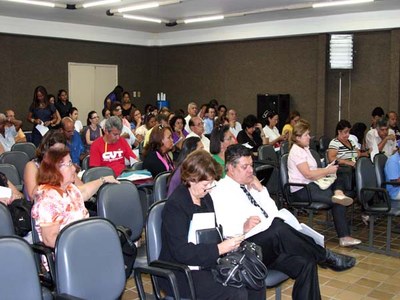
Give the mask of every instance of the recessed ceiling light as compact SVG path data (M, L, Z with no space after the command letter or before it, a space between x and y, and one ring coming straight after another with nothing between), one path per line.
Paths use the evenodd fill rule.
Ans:
M312 6L313 8L317 8L333 6L345 5L358 4L372 2L374 2L374 0L341 0L339 1L330 1L318 3L313 4Z
M185 24L199 22L213 21L218 20L223 20L224 18L224 16L222 15L215 15L217 16L212 16L202 17L192 18L183 20L183 21Z

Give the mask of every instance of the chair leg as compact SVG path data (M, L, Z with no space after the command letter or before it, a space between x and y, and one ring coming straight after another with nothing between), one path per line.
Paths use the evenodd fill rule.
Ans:
M391 250L391 236L392 218L391 216L387 216L387 227L386 244L386 254L389 255Z
M277 300L281 300L281 285L280 285L276 287L275 292L275 299Z
M374 225L375 219L373 215L370 215L370 220L369 218L370 223L369 230L369 236L368 240L369 244L369 248L373 249L373 239Z

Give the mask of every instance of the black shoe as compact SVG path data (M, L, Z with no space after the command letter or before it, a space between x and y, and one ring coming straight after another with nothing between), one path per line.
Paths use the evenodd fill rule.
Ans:
M326 268L327 267L335 271L343 271L351 268L355 265L356 261L357 260L353 257L341 254L336 253L328 249L326 249L326 257L325 261L321 264L321 266Z

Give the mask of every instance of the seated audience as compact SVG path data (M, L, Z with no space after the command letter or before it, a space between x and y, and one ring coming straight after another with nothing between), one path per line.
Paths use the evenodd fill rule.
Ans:
M229 109L226 116L229 123L231 132L234 134L235 138L237 137L238 133L242 130L242 126L241 125L237 120L237 112L233 109Z
M173 140L173 142L176 148L181 149L186 137L188 133L184 128L186 124L185 120L182 116L178 115L176 116L175 116L170 120L169 124L173 132L172 134Z
M37 148L42 138L42 135L36 127L38 125L42 125L47 127L55 125L57 121L57 117L56 110L55 106L51 104L48 100L48 96L47 91L43 86L39 86L35 88L32 102L29 108L29 112L27 118L28 121L34 125L32 132L32 142Z
M103 108L102 111L103 120L100 122L100 126L104 132L105 123L110 116L111 116L111 112L109 108Z
M391 157L390 156L386 162L384 172L385 170L385 177L387 182L393 182L399 185L389 185L391 184L386 185L386 188L389 194L391 199L396 200L400 200L400 153L400 141L397 142L398 148L398 150Z
M118 85L113 89L113 91L108 94L105 98L104 103L104 108L107 108L111 110L111 107L112 103L116 102L120 102L122 98L123 88L122 86Z
M188 114L187 115L185 118L186 125L185 126L185 130L190 133L191 130L189 124L189 120L192 118L197 116L198 112L198 108L196 103L194 102L192 102L188 104L187 111Z
M74 127L76 132L81 133L83 129L83 125L81 121L79 120L78 119L79 115L78 110L76 107L72 107L70 111L69 116L74 122Z
M176 188L166 202L162 216L162 247L159 260L201 267L191 271L197 299L226 299L248 299L247 291L244 287L240 289L222 285L216 282L211 271L219 256L237 248L243 240L243 235L236 237L230 238L218 244L194 244L188 240L189 227L194 214L214 212L213 204L209 192L214 186L215 180L219 180L221 173L221 167L205 150L198 150L191 153L182 164L182 184ZM187 282L181 272L174 272L178 283L179 293L182 298L190 298ZM250 291L249 294L253 294L254 299L261 299L265 294L265 290L259 291ZM161 286L169 296L172 295L169 284L162 281Z
M137 161L137 157L132 151L126 140L120 137L123 125L119 117L113 116L106 121L105 126L104 135L93 142L90 151L90 167L103 166L110 167L114 172L118 177L125 168L125 158L132 164Z
M282 135L288 135L288 139L290 139L290 136L293 130L294 125L300 120L300 113L297 111L292 111L286 121L286 123L283 128L282 131Z
M252 115L249 115L244 118L242 125L242 129L237 136L237 142L240 144L246 144L251 148L253 153L256 155L259 147L264 144L267 144L268 140L265 135L262 129L262 125L258 121L256 116Z
M354 124L350 130L350 134L349 139L353 141L356 146L362 151L367 152L367 150L365 144L365 132L367 128L367 126L363 123L358 122Z
M70 155L72 159L73 163L79 166L81 161L87 153L86 152L80 134L75 130L74 125L74 120L73 120L69 117L64 117L61 122L61 131L64 135L66 139L66 144L68 147L70 151Z
M371 127L369 128L373 129L377 127L376 126L377 122L383 118L385 114L384 111L381 107L376 107L372 110L371 115Z
M135 134L136 129L142 125L142 115L140 110L136 108L132 108L130 116L131 121L130 122L130 127L133 133ZM137 137L139 136L137 135L136 135Z
M221 179L225 177L225 152L228 146L238 143L230 130L229 124L224 126L220 126L213 129L211 133L210 140L210 152L215 160L221 165L222 169Z
M208 107L206 112L206 116L204 119L205 134L209 135L213 129L214 127L215 118L216 114L215 109L214 107Z
M22 122L17 120L14 120L11 126L7 127L7 122L8 122L6 117L4 113L0 113L0 143L2 147L2 151L0 154L7 151L10 151L12 146L15 144L15 137L17 136L17 132L20 128L22 124Z
M385 119L379 119L376 124L376 128L371 129L367 132L366 137L366 145L370 152L371 159L378 153L383 153L389 157L396 152L396 136L393 130L389 129L388 125L388 121Z
M14 111L10 109L7 109L5 113L7 121L6 125L6 129L7 128L18 125L18 122L21 122L21 124L19 130L17 130L17 134L14 139L16 144L17 143L27 142L26 136L25 135L21 128L22 126L22 121L16 119Z
M190 132L186 137L186 138L194 136L200 138L204 147L204 151L205 150L209 152L210 148L210 141L204 134L204 124L203 119L202 121L200 117L194 116L196 117L192 117L189 121Z
M263 263L269 268L281 271L295 280L292 293L292 299L296 300L313 299L321 299L318 276L318 270L317 265L328 267L336 271L342 271L355 266L355 258L338 254L315 243L313 239L296 230L284 222L284 217L278 210L273 200L266 189L253 174L252 151L241 144L229 146L225 153L225 160L227 171L227 176L219 181L211 193L218 224L222 224L224 236L235 236L247 233L251 236L246 239L262 247ZM256 231L252 236L250 231L258 225L262 226L263 231ZM170 201L177 201L172 194ZM205 186L200 191L206 191Z
M84 143L86 151L87 153L88 151L89 153L91 144L98 138L102 136L102 130L99 124L99 117L95 111L91 111L88 113L87 122L87 126L86 131L84 134Z
M264 126L263 130L265 135L268 140L267 144L275 146L274 147L275 151L279 151L280 149L281 142L287 140L288 138L289 133L284 134L286 135L281 135L279 132L278 128L275 126L279 123L279 118L278 114L274 111L268 111L266 117L266 126Z
M157 114L156 117L156 122L152 128L151 128L147 131L143 141L145 147L148 144L152 130L156 127L159 126L165 127L169 127L168 118L165 114Z
M172 133L170 127L155 126L150 135L149 143L144 147L143 158L143 168L151 172L152 176L155 177L160 173L167 171L172 171L174 168L174 166L170 153L173 147Z
M121 107L122 111L122 117L127 119L129 123L131 121L130 116L130 114L134 106L131 101L129 92L124 91L122 95L122 103Z
M147 113L144 118L144 124L143 124L139 127L137 127L135 131L135 135L139 135L143 136L143 138L145 137L148 131L156 125L156 116L152 113Z
M135 144L136 140L135 136L132 132L130 128L130 124L129 121L122 116L122 108L120 102L117 101L112 103L111 108L111 113L113 116L117 116L121 121L123 125L122 131L120 136L125 139L126 139L127 143L131 146L131 148L139 144Z
M217 117L215 118L226 117L227 109L228 108L224 105L222 104L218 106L217 111Z
M396 140L399 140L400 138L400 131L397 123L397 119L398 117L396 112L392 111L391 111L389 112L388 112L387 116L389 128L393 130L396 136Z
M48 131L43 138L39 146L36 150L36 157L27 163L24 170L24 194L28 200L32 200L35 190L37 186L37 177L40 164L43 159L45 153L51 148L63 148L66 144L66 139L64 134L58 131ZM78 177L77 179L76 185L82 184Z
M175 162L175 168L170 177L167 196L170 196L175 189L181 184L181 166L183 162L189 154L196 150L199 150L204 148L203 144L201 142L200 138L196 137L188 137L183 143L183 145L178 157L176 161Z
M346 206L353 204L353 199L344 194L345 186L345 181L343 177L338 175L336 180L329 188L322 190L314 181L329 175L337 173L338 165L330 164L325 168L318 168L317 162L314 158L309 148L310 139L310 126L308 122L304 120L300 120L294 127L291 139L292 145L289 153L288 162L288 168L289 182L307 184L313 200L313 195L317 195L318 199L316 201L325 203L332 207L332 211L333 219L336 231L339 238L339 245L345 247L359 244L361 241L350 236L350 231L346 217ZM297 201L307 201L309 195L306 188L294 186L290 186L291 192Z
M85 207L84 202L94 195L102 184L107 183L119 183L113 176L107 176L90 182L77 187L74 183L76 174L76 170L69 154L68 148L64 147L62 148L53 148L46 152L39 168L38 181L39 185L34 196L34 205L32 209L32 217L36 222L36 227L40 240L47 246L54 248L58 234L65 226L74 221L90 217Z

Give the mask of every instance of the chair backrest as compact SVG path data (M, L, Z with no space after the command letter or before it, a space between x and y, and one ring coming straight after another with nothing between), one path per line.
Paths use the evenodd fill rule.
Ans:
M0 203L0 236L6 236L13 235L15 234L13 224L12 218L8 209L3 203Z
M382 187L382 184L386 181L385 177L385 173L384 170L387 159L388 159L387 156L382 153L380 153L374 156L374 166L377 182L378 187Z
M124 181L119 184L104 184L99 190L97 194L97 210L98 216L108 219L116 225L122 225L130 228L132 232L131 239L136 240L140 237L144 226L144 218L139 194L135 185L130 182Z
M135 163L134 163L131 168L133 170L143 170L143 161L139 161Z
M263 145L258 148L258 159L264 161L268 161L276 165L279 163L278 157L272 145Z
M7 151L9 152L5 152L0 155L0 163L6 163L14 165L17 169L21 182L22 180L23 182L25 165L29 162L29 158L27 154L25 152L19 151Z
M167 171L159 174L158 174L154 180L153 191L154 202L156 202L167 198L168 188L168 181L171 174L171 171Z
M320 153L325 153L329 146L329 144L331 140L331 139L326 136L321 136L319 139L319 149Z
M82 170L88 170L90 167L90 155L86 155L88 156L85 156L83 160L82 159L82 163L81 166Z
M316 160L318 168L321 168L322 167L321 158L321 157L317 151L313 149L310 149L310 151L315 160Z
M166 200L160 201L153 204L150 208L148 214L146 225L146 239L147 257L148 263L158 259L161 251L162 243L161 233L162 219L162 212L164 208Z
M32 250L28 243L19 237L8 237L0 237L0 299L42 299L42 292L39 280L38 273Z
M94 167L85 171L82 176L82 181L85 183L98 179L101 177L106 176L111 176L109 175L115 176L114 172L111 168L107 167Z
M270 165L260 165L255 168L255 174L258 179L263 185L267 187L267 185L273 173L274 169L274 167Z
M281 155L285 154L289 152L289 141L286 140L281 143L280 152Z
M59 234L56 243L55 251L56 281L57 292L66 294L84 299L118 299L124 290L125 286L125 272L124 264L120 242L115 226L107 220L100 218L90 218L74 222L65 227Z
M11 151L18 151L25 152L28 156L29 160L32 160L36 155L36 147L33 143L29 142L22 142L20 143L16 143L11 147Z
M0 163L0 172L2 172L7 178L10 182L11 182L17 187L22 185L22 182L17 169L14 165L7 163Z
M356 186L358 198L361 202L362 197L361 193L361 189L366 187L371 188L375 188L377 187L377 183L376 176L373 163L371 162L370 158L364 157L362 157L357 160L355 173L356 179Z
M280 174L281 184L283 188L288 182L288 159L289 153L282 155L281 159L280 168Z

